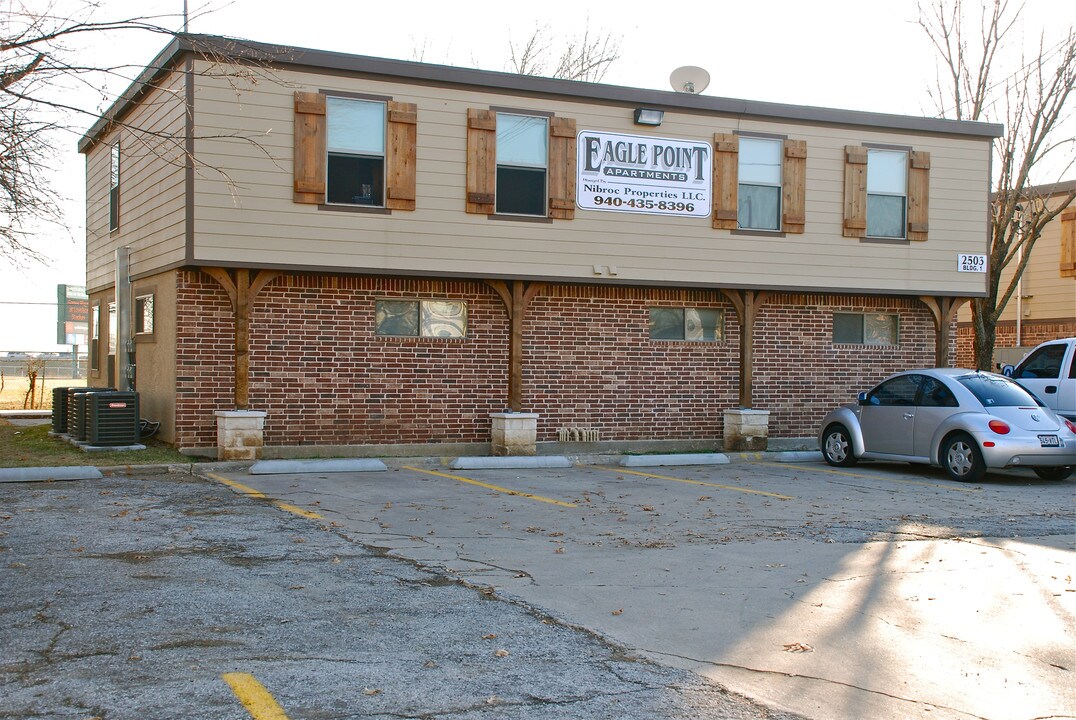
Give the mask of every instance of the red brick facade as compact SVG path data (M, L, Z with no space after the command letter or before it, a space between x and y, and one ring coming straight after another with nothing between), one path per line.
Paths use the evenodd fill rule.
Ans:
M250 408L266 411L266 446L489 442L489 413L504 410L507 393L509 322L500 299L485 283L322 275L284 275L268 285L254 303L251 323ZM739 324L733 306L717 291L553 285L537 295L528 308L524 328L524 411L540 413L538 441L556 440L558 427L597 428L601 440L690 440L722 438L722 412L738 403ZM754 407L770 410L770 437L812 437L823 413L896 370L933 365L934 332L930 314L917 299L776 294L762 306L756 328ZM215 410L233 408L234 332L231 307L224 291L209 276L193 271L177 272L177 385L176 444L181 447L215 447ZM374 301L386 298L445 298L468 302L467 339L378 337L374 331ZM721 308L724 312L724 341L704 343L650 340L647 309L654 306ZM900 313L900 343L896 346L836 345L831 341L833 311Z

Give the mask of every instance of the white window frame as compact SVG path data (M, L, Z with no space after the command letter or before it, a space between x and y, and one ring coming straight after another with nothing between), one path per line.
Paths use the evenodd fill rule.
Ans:
M871 148L867 147L867 222L866 237L894 240L900 240L907 239L908 213L908 171L910 154L908 150L892 148ZM899 197L902 202L902 216L901 231L899 235L875 234L871 232L871 225L870 200L871 196L884 197ZM887 191L871 191L871 157L877 158L884 155L899 155L903 157L903 188L901 192ZM874 175L877 177L877 169Z
M121 152L119 138L110 147L109 156L109 232L119 229L120 219L120 210L119 205L120 193Z
M494 184L495 188L499 188L499 175L501 167L531 170L541 170L543 173L541 213L518 213L506 212L499 209L499 193L495 193L494 205L495 213L499 215L508 215L522 217L547 217L549 200L549 117L545 115L534 115L523 112L505 112L497 111L496 116L496 124L499 129L502 125L501 117L519 117L542 121L545 127L544 138L545 151L544 156L544 162L540 165L527 163L509 162L502 161L499 151L499 138L495 138L496 147L495 154L495 173Z
M387 101L374 98L352 97L337 95L327 95L326 100L326 123L325 200L326 204L340 207L359 208L386 208L387 192L387 154L388 132ZM358 103L381 106L381 152L354 152L338 149L334 151L332 143L331 122L332 105L337 102ZM381 160L381 193L380 202L376 204L336 202L329 200L331 194L329 166L331 157L334 156Z
M738 144L737 173L737 194L739 198L739 188L745 185L755 187L777 187L777 209L774 227L755 227L742 224L739 209L739 199L737 202L737 228L743 230L766 232L780 232L782 227L783 199L783 156L784 140L780 138L746 135L740 135ZM776 144L778 148L778 183L750 182L744 182L742 168L744 142L763 142Z

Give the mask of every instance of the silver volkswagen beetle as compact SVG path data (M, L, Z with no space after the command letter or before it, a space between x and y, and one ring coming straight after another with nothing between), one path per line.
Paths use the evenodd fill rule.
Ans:
M893 375L868 392L860 393L857 403L842 406L828 413L821 423L819 440L825 460L831 465L848 467L863 459L890 460L923 463L943 467L953 480L978 482L989 468L1030 467L1042 479L1063 480L1071 475L1076 464L1076 424L1056 415L1011 379L997 374L963 369L943 368L906 371Z

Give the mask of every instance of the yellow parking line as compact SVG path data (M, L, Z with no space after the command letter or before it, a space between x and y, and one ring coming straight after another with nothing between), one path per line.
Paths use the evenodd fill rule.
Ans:
M519 496L529 499L565 507L569 507L574 508L579 506L572 503L560 501L532 494L521 492L498 486L459 476L408 466L403 466L403 469L410 470L416 472L447 478L514 496Z
M627 470L620 468L600 468L608 471L666 480L696 485L723 489L752 494L756 494L783 500L790 500L797 499L794 497L770 492L706 482L642 472Z
M210 478L226 485L242 493L255 498L264 499L269 499L275 507L308 519L324 519L321 515L289 503L278 500L273 500L263 493L241 483L214 473L209 472L205 474Z
M876 479L894 483L909 484L933 487L962 492L980 492L982 487L968 487L920 481L895 479L877 475L871 475L833 469L828 467L807 467L785 463L763 462L759 464L777 467L785 467L807 471L822 472L854 478L871 479Z
M289 720L283 710L264 686L250 674L244 673L225 673L221 677L230 687L236 696L255 720Z

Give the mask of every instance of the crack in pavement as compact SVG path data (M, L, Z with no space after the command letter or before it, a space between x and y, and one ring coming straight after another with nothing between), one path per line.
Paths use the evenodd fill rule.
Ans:
M838 680L799 673L748 667L743 665L695 658L689 656L654 650L644 649L645 652L668 657L673 657L707 666L741 670L762 675L771 675L775 676L806 679L848 688L912 704L947 710L975 720L991 720L983 716L976 715L960 709L925 701L908 698L879 690L864 687Z

